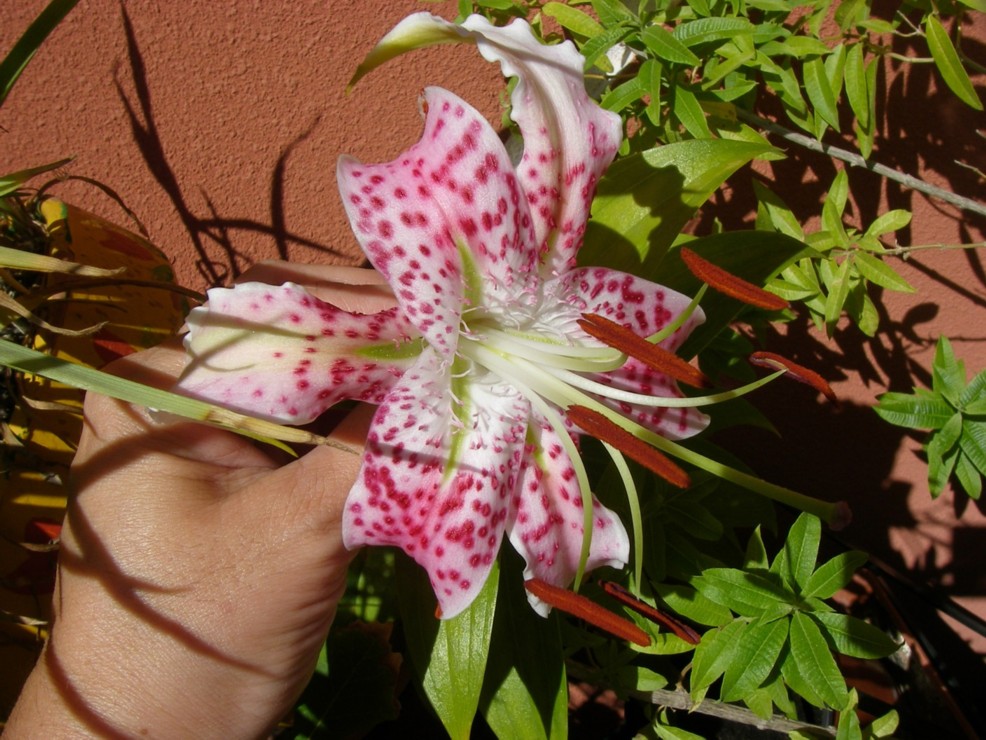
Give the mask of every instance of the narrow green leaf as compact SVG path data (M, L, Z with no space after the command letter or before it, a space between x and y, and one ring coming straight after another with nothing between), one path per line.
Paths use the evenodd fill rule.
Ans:
M108 269L92 267L44 255L8 247L0 246L0 267L10 269L42 272L71 274L77 276L108 277L121 274L126 268Z
M967 495L974 500L978 500L981 496L983 485L982 475L972 462L968 456L963 452L956 461L953 473Z
M725 701L737 701L759 687L773 669L788 634L789 619L779 619L770 623L749 625L737 642L736 651L725 671L721 691L721 698Z
M827 77L823 58L817 58L805 62L803 69L805 91L817 115L835 130L839 130L838 114L835 95Z
M866 659L873 659L885 657L896 651L901 646L878 628L858 618L835 612L815 612L809 617L817 623L825 635L829 637L836 650L841 654Z
M806 615L800 612L793 612L790 627L790 653L798 672L805 681L812 686L817 695L830 707L839 708L844 705L848 695L844 679L816 623Z
M711 139L712 135L706 120L705 114L694 93L685 87L678 84L672 91L672 111L691 136L697 139Z
M850 276L851 261L846 259L838 267L830 284L826 286L829 292L826 298L824 319L828 335L832 337L836 325L842 313L849 295L851 285Z
M765 209L774 228L778 231L798 240L804 240L804 232L797 218L781 197L775 193L758 180L753 180L754 192L758 201Z
M543 619L530 608L522 582L520 557L512 553L504 553L490 650L481 697L481 711L497 737L537 740L566 737L567 728L567 681L557 614Z
M925 397L895 392L888 392L878 397L878 404L874 409L878 415L886 421L897 426L915 429L939 429L954 415L955 409L939 397Z
M816 597L822 599L827 599L831 597L850 582L854 573L867 559L867 555L859 551L848 551L835 556L822 565L812 573L802 593L804 597Z
M736 620L720 628L712 629L705 633L695 650L690 677L690 691L693 698L719 678L733 661L739 639L749 624L741 620Z
M739 615L747 617L758 617L778 602L791 603L795 597L780 583L766 574L748 572L727 568L707 568L691 582L698 591L714 602L724 605Z
M857 43L848 48L844 78L847 100L860 126L864 128L869 126L871 111L869 105L869 96L867 90L867 84L863 43Z
M979 415L986 414L986 369L979 372L965 388L961 394L959 400L959 408L964 411L967 415Z
M689 66L697 66L701 60L686 46L662 26L658 25L652 25L644 29L640 35L641 40L645 45L657 58L667 62L682 64Z
M843 216L848 202L849 190L848 173L844 170L839 170L831 183L823 204L822 221L823 228L829 232L840 246L849 246L849 239L843 224Z
M962 426L962 434L960 438L960 445L962 450L970 459L982 475L986 475L986 422L964 418Z
M897 292L912 293L916 290L898 273L884 261L868 253L862 251L858 251L853 254L853 259L855 266L861 275L874 284Z
M584 69L589 70L596 65L602 67L606 61L603 57L612 47L621 42L632 33L632 29L621 27L616 27L609 29L587 41L580 50L584 58Z
M925 31L930 51L936 66L949 88L965 103L976 110L983 110L983 106L973 86L968 74L962 65L959 55L948 34L937 17L930 14L925 17Z
M607 91L600 101L600 105L607 110L615 112L620 112L634 103L649 92L639 75Z
M440 620L434 616L434 596L425 571L408 557L397 558L398 592L402 621L413 668L427 697L453 740L468 740L478 708L488 657L495 611L499 568L495 565L482 589L470 607L452 619Z
M746 32L752 32L753 26L747 19L735 17L707 17L681 23L673 29L673 36L685 46L690 47L705 43L728 40L735 35Z
M78 0L51 0L15 44L0 63L0 105L3 104L20 75L48 36L77 4Z
M757 526L750 538L745 552L744 563L744 569L761 569L766 570L769 565L768 557L761 533L760 526Z
M270 442L274 440L303 444L324 443L324 439L306 431L242 415L208 403L142 384L82 365L59 359L5 340L0 340L0 364L24 372L40 376L66 385L189 419L222 427L250 437ZM278 445L284 449L290 451L286 446Z
M608 27L624 23L634 23L638 20L635 14L630 11L620 0L592 0L591 5L603 26Z
M0 197L6 196L21 188L28 181L37 175L52 171L69 164L72 160L71 158L65 158L54 162L47 164L24 169L19 171L2 176L0 176Z
M881 236L885 234L894 232L904 228L911 222L912 214L908 211L901 209L893 209L882 214L870 224L865 233L874 236Z
M940 336L937 344L935 356L932 366L933 386L934 391L943 396L953 407L958 407L966 386L966 375L963 361L957 360L948 337Z
M686 618L703 625L721 626L730 622L733 618L731 611L727 608L710 600L690 586L682 584L659 584L654 586L655 591L667 605L670 609Z
M782 575L788 585L795 591L800 592L804 590L814 569L821 537L821 524L818 518L802 512L789 530L783 549L786 556L786 568Z
M577 35L588 38L592 38L602 33L604 29L596 20L582 11L560 2L548 2L541 9L544 14L555 19L560 25Z

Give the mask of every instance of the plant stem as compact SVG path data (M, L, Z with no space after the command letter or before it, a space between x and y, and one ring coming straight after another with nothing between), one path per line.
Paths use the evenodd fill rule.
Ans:
M896 182L908 188L953 205L962 210L986 217L986 206L973 200L930 184L916 177L900 172L882 164L866 160L860 155L851 151L823 143L813 138L796 132L748 112L737 109L738 117L782 138L786 141L799 145L811 151L818 152L842 161L850 165L863 168L889 180Z

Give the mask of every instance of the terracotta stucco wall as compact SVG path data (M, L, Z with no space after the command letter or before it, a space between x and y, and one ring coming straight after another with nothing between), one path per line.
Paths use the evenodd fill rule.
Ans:
M292 3L228 0L221 2L127 2L83 0L40 52L0 114L0 172L72 156L71 172L99 179L116 189L147 226L153 240L172 257L182 282L197 288L227 280L256 260L280 258L304 262L357 262L361 258L337 199L334 168L339 155L346 152L366 161L387 161L417 139L421 127L416 98L425 85L441 85L462 94L496 123L500 115L500 75L469 48L444 47L403 58L374 73L347 96L345 86L356 65L374 42L408 12L426 9L452 18L455 2L422 3L417 0L298 0ZM833 378L846 401L840 409L820 406L800 392L779 390L770 412L787 435L783 443L751 434L751 455L766 449L760 468L816 495L850 499L856 511L855 537L884 556L946 586L970 604L986 591L979 559L986 543L986 521L974 505L956 515L951 492L931 505L916 441L882 425L868 407L877 393L925 382L937 335L949 335L973 372L986 367L986 279L977 253L934 251L919 254L903 271L918 290L916 297L886 294L884 322L898 327L893 340L869 341L850 330L828 342L809 332L777 344ZM923 70L910 75L890 75L887 90L897 116L908 123L903 134L890 139L886 129L876 157L947 187L961 187L982 200L982 180L955 163L958 159L983 168L977 132L984 120L935 87ZM857 174L870 196L859 208L869 220L886 204L914 210L914 225L900 237L907 245L983 240L983 221ZM766 171L797 211L810 212L833 174L827 160L792 151L799 175ZM45 4L45 0L0 0L0 48L6 48ZM117 206L88 186L73 183L57 191L65 197L109 217L124 219ZM733 205L732 213L747 214L753 200L742 176L719 199ZM977 55L983 48L970 42L967 50Z

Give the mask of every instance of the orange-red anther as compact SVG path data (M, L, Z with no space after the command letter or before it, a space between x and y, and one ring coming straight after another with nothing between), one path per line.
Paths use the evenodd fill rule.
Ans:
M571 422L592 436L615 447L628 457L639 463L675 486L683 489L689 487L690 479L687 473L662 453L608 419L601 413L580 405L573 405L567 409L566 415Z
M628 607L650 620L665 627L681 639L693 645L699 644L701 637L694 629L676 618L651 606L645 602L637 598L625 588L619 584L609 581L605 581L600 583L605 592Z
M587 598L568 590L549 584L541 579L532 579L525 582L525 588L535 596L551 606L581 619L615 636L643 647L650 646L651 640L647 633L628 620L608 610Z
M620 324L598 314L584 314L578 322L583 331L610 346L646 364L651 367L693 387L707 387L711 384L708 379L700 370L673 353L647 340Z
M779 370L783 370L794 379L811 386L821 393L832 402L838 402L837 396L827 381L818 373L795 362L775 353L764 351L757 351L750 355L749 360L753 365Z
M789 302L782 298L740 278L706 260L687 247L681 247L679 251L682 259L688 269L698 278L714 289L747 304L770 310L780 310L789 307Z

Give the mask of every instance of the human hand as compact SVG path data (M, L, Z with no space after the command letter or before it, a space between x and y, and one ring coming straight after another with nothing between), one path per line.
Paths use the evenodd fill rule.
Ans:
M149 412L91 393L85 403L86 425L72 469L73 493L63 528L51 639L6 728L7 737L123 736L182 737L248 737L265 735L290 707L307 682L343 591L350 554L343 548L340 526L343 503L358 471L371 410L363 406L345 417L329 436L337 446L321 446L290 462L236 434L189 422L157 419ZM275 283L291 280L310 286L314 293L346 309L368 312L393 304L379 275L367 270L262 265L243 278ZM170 387L184 364L184 353L174 344L149 350L114 363L111 372L161 387Z

